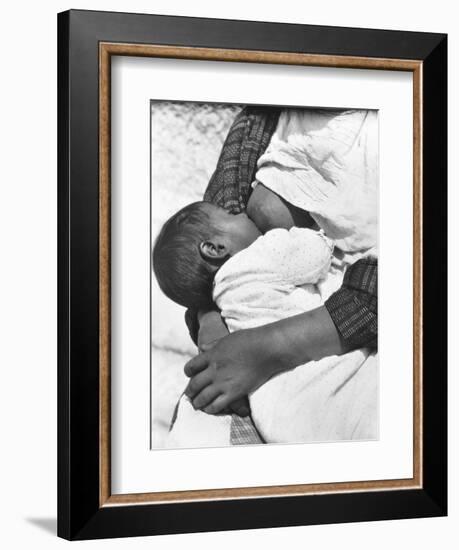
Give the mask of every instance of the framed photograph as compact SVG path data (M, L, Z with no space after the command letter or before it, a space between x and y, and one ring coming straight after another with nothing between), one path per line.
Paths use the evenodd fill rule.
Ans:
M447 514L446 233L447 167L447 37L439 34L70 10L58 15L58 276L58 535L70 540L437 516Z

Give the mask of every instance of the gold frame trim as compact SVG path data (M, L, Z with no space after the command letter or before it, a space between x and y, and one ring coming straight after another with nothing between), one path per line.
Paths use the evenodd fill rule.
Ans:
M99 335L100 371L100 473L99 506L140 505L179 502L307 495L331 493L410 489L422 488L423 469L422 460L422 370L422 198L422 61L412 60L357 57L275 52L168 46L101 42L99 46L99 281L100 296L99 301L100 331ZM235 488L111 495L111 471L110 442L111 438L110 399L110 291L110 151L111 129L110 125L111 59L113 55L254 63L407 71L413 72L413 251L414 304L413 313L413 388L414 392L413 409L414 420L413 433L413 477L408 479L373 480L354 482Z

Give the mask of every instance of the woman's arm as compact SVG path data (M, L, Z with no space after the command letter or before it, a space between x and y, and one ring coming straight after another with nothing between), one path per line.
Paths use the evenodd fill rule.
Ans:
M260 327L234 332L217 341L213 346L202 346L205 351L187 363L184 373L191 378L185 392L193 401L193 405L211 414L216 414L228 407L233 401L251 393L274 375L293 368L303 363L326 356L340 354L346 351L326 308L323 306L314 310Z
M356 263L348 269L342 286L322 307L257 328L235 332L224 337L213 345L203 345L204 352L187 363L184 373L191 378L185 393L193 400L194 408L200 408L213 415L226 408L232 401L252 392L274 375L310 361L364 347L377 348L377 259L367 258Z
M378 317L377 313L378 301L377 289L378 285L378 265L377 258L369 256L358 261L347 269L340 289L330 296L325 305L339 333L341 338L349 349L355 349L365 347L377 350L378 326Z

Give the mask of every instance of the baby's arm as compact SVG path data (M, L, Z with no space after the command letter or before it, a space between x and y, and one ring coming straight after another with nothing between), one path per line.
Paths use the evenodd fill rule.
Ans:
M229 331L218 309L214 309L212 310L200 311L198 314L198 318L199 328L197 342L198 347L201 351L203 347L212 343L227 335Z

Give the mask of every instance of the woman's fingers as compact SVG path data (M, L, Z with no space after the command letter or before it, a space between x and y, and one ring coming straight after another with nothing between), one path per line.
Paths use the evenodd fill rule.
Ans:
M230 399L225 395L220 395L210 404L203 408L204 412L211 414L218 414L224 411L228 407L230 403Z
M185 364L184 371L186 376L191 377L205 369L208 365L208 357L206 353L201 353L203 354L198 355L190 360Z
M212 386L206 386L192 401L193 407L196 409L202 409L206 406L213 402L220 394L220 390Z
M191 399L193 400L196 395L212 382L211 372L205 370L199 373L191 379L186 388L184 393Z

